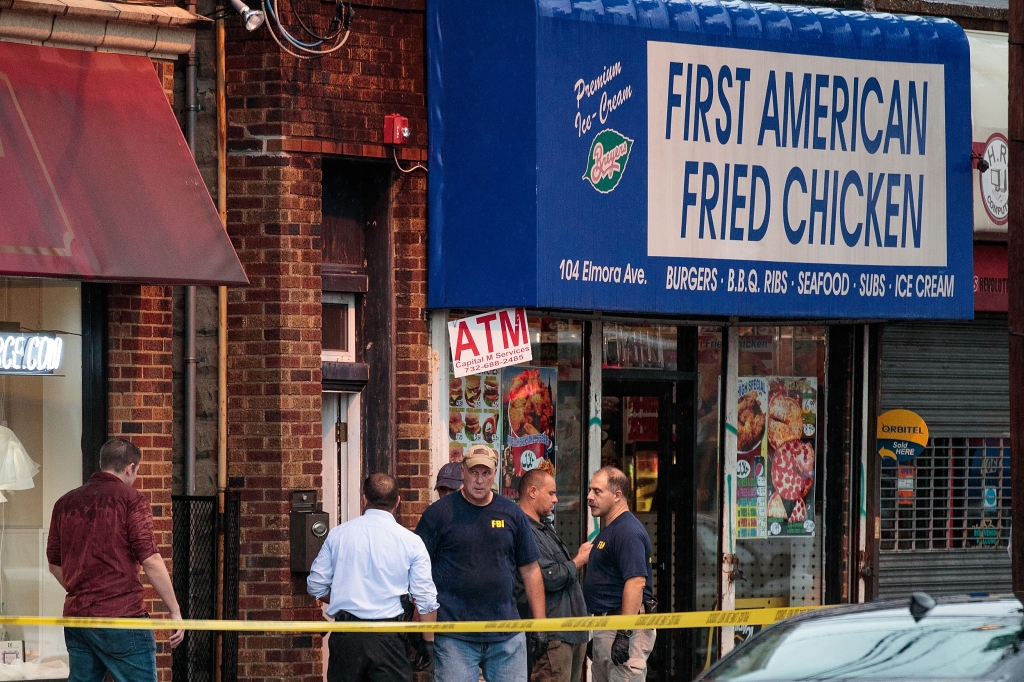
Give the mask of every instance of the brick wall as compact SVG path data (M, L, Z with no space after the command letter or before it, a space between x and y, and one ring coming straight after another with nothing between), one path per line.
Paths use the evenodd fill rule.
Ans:
M414 143L401 152L405 162L425 159L426 130L423 1L376 0L358 8L348 45L333 56L303 62L283 54L264 32L249 34L231 22L227 33L228 141L228 230L252 284L229 293L229 487L242 491L241 618L307 619L319 616L301 578L288 572L288 507L290 490L321 487L320 264L321 159L324 154L384 159L383 117L394 110L410 118ZM425 302L425 176L396 174L392 209L395 250L399 470L406 524L414 524L426 503L429 477L427 378L428 337L422 309ZM320 637L243 636L239 649L239 679L320 680ZM329 6L323 5L320 19L329 19Z
M430 451L430 405L428 391L430 376L430 339L425 315L426 297L427 238L426 213L426 175L419 172L401 177L395 189L392 214L395 236L396 324L398 452L397 473L403 501L399 520L412 529L430 501L430 492L433 486Z
M244 619L307 620L319 617L314 601L306 595L304 576L293 576L289 569L288 514L291 490L321 488L320 250L319 245L319 160L316 156L242 153L229 157L229 232L250 280L250 287L229 290L228 411L229 486L242 494L241 524L240 617ZM239 678L247 680L281 679L312 682L320 679L319 656L320 637L281 635L241 636L239 644Z
M160 553L167 562L170 572L172 524L171 514L172 390L171 347L172 340L171 287L130 285L110 285L108 300L109 313L108 326L108 430L110 437L120 436L130 440L141 450L142 458L135 487L150 497L153 510L155 534ZM158 633L158 674L161 681L170 680L170 649L164 642L166 635ZM166 609L147 582L147 608L151 614L166 613Z

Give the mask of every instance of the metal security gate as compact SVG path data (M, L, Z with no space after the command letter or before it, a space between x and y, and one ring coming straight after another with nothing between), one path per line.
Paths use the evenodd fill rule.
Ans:
M173 587L184 619L216 619L217 596L216 592L217 564L218 502L217 497L176 495L172 497L174 521L172 536L173 562ZM172 678L174 682L213 682L215 678L216 651L215 646L215 631L186 631L183 643L174 650L172 656Z
M971 322L897 324L886 327L883 342L881 411L902 408L917 412L928 424L930 439L925 451L911 463L882 466L880 500L879 597L898 597L920 589L936 594L1008 592L1011 587L1010 560L1006 550L1010 525L1010 476L1008 339L1005 319L984 319Z

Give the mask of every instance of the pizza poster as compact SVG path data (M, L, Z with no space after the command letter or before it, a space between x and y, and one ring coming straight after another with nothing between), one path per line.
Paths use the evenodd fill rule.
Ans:
M737 481L734 504L737 510L736 538L763 538L781 536L812 536L815 528L814 510L817 428L817 379L813 377L768 377L740 377L738 381L737 438Z
M512 500L517 500L519 481L526 471L537 468L546 469L553 477L555 473L555 410L557 390L557 367L538 367L516 366L502 369L501 380L502 443L500 469L500 494Z
M466 448L471 445L482 444L487 445L495 450L499 450L499 434L501 418L500 381L500 370L491 371L460 377L450 374L449 389L449 462L461 462Z

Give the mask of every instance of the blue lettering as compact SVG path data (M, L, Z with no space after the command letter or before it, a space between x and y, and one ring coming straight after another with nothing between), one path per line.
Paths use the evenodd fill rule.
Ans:
M823 193L819 199L816 193L818 170L814 169L812 172L811 195L808 236L808 243L812 245L813 241L815 219L815 215L820 214L822 219L821 222L821 244L825 244L826 232L826 227L828 212L828 197L829 181L830 175L828 171L824 171Z
M827 88L829 84L829 75L816 74L815 78L814 101L814 113L813 148L822 150L826 149L826 137L818 135L819 125L819 121L828 116L828 106L820 104L820 96L822 89Z
M912 132L916 129L916 138L918 142L919 155L925 155L928 95L928 81L923 82L922 99L923 104L919 107L916 82L912 80L909 85L906 132L907 146L907 153L910 153L911 139Z
M887 248L893 248L897 246L897 239L895 235L890 234L890 226L891 218L899 215L899 203L892 203L892 192L894 187L900 187L901 175L889 173L887 178L886 214L885 225L885 237L884 246Z
M853 231L848 230L845 212L847 195L847 191L851 186L855 188L859 196L864 197L863 187L858 173L851 169L844 178L841 194L840 203L840 225L844 241L848 247L854 247L858 244L860 233L864 224L859 221Z
M764 137L766 131L774 131L776 148L781 146L778 116L778 100L775 70L770 70L768 78L758 140L758 146L762 146ZM771 113L768 112L771 107Z
M710 142L710 135L707 120L707 114L711 108L714 94L713 76L709 67L702 64L697 66L697 76L694 112L693 116L694 142L699 141L701 129L698 125L698 120L702 124L705 140ZM706 97L702 97L702 82L707 84Z
M666 131L665 135L666 139L671 139L671 133L673 108L679 108L682 104L682 100L681 95L674 93L674 80L676 76L681 76L683 72L683 64L678 62L670 62L669 66L668 89L668 99L666 117Z
M890 103L889 118L887 123L883 153L888 153L890 141L894 138L898 140L901 154L907 153L904 143L904 132L902 106L899 81L895 80L893 84L893 88Z
M693 64L689 63L687 67L686 97L684 115L684 142L689 140L692 86Z
M830 150L835 150L836 146L836 136L838 131L840 144L842 151L846 151L846 142L842 124L846 119L849 113L849 94L847 82L842 76L833 76L832 102ZM838 100L838 96L841 92L843 97L841 108L837 106Z
M705 217L707 220L708 228L712 239L716 239L713 217L711 212L717 204L719 195L719 177L716 165L708 162L704 162L703 167L701 201L699 231L699 238L704 239L705 221ZM709 178L714 181L714 186L713 193L709 196L707 191Z
M681 230L681 238L686 238L687 214L689 206L696 206L696 193L689 191L690 176L697 174L699 164L695 161L688 161L685 163L684 176L684 186Z
M733 85L733 81L731 70L726 64L720 68L718 80L718 87L719 99L725 115L725 124L723 128L720 118L716 118L716 133L719 143L723 145L727 144L731 135L732 121L731 106L724 91L724 83L727 79L730 89Z
M855 77L854 82L853 95L851 99L851 115L850 144L851 153L856 151L857 133L857 115L858 111L857 102L859 102L858 96L859 78Z
M732 194L729 236L730 240L743 240L743 228L736 226L736 214L738 209L742 209L746 207L746 199L745 195L740 194L738 190L739 180L747 177L748 167L746 164L736 164L734 168L734 174L732 186Z
M751 242L759 241L765 236L770 218L771 194L768 174L765 168L754 164L751 173L750 202L748 214L749 218L747 240ZM765 196L765 208L761 224L755 229L754 225L755 215L755 207L757 196L757 184L759 180L764 188Z
M722 197L721 214L719 236L720 239L726 239L727 219L727 213L729 201L730 171L730 164L726 162L725 169L724 180L722 184Z
M839 171L835 170L833 173L832 187L833 191L832 197L831 220L830 238L829 245L835 245L836 228L837 220L837 210L839 179Z
M866 201L865 238L864 246L870 246L871 231L872 223L874 228L874 233L877 246L881 247L882 243L879 223L877 215L877 205L885 174L883 173L879 174L877 182L872 192L872 181L875 174L869 173L867 186Z
M923 189L924 175L919 175L919 181L916 211L914 204L914 193L911 176L906 173L904 183L905 192L903 206L902 247L906 247L907 225L909 217L914 248L920 248L921 232L923 220Z
M860 126L861 134L864 147L870 154L876 153L881 143L883 130L879 129L873 138L869 138L866 131L865 114L865 110L868 94L874 92L879 104L883 104L883 99L881 89L878 82L874 77L870 77L865 83L860 106L860 117L861 121Z
M793 229L790 222L789 215L789 202L788 202L791 185L798 182L802 191L805 195L807 191L805 177L802 171L799 167L794 166L789 173L784 187L783 206L783 223L786 235L791 244L797 245L801 240L806 226L806 220L801 220L797 228Z
M737 145L742 144L743 125L744 119L745 91L746 84L750 79L750 68L736 68L736 79L740 86L740 90L737 125Z
M799 147L799 137L802 128L804 133L803 147L807 149L810 125L811 93L811 75L807 73L803 74L799 104L795 107L795 91L793 75L790 71L785 74L782 143L783 148L787 145L787 137L789 130L793 131L792 144L794 148Z

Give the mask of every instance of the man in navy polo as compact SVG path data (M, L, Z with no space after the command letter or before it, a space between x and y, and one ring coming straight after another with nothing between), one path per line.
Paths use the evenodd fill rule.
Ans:
M520 573L534 619L545 617L545 597L543 581L538 564L539 552L527 517L517 504L492 492L497 466L497 453L486 445L474 445L466 451L463 462L463 488L433 503L422 515L415 531L423 540L431 559L433 579L438 591L438 621L512 620L520 618L514 592L514 574ZM524 633L503 632L438 634L435 638L435 677L438 682L477 682L481 671L486 682L527 682L526 639Z
M645 527L628 509L627 494L629 481L622 471L614 467L605 467L594 473L587 499L592 515L601 519L602 530L594 540L584 584L584 595L589 612L594 615L634 615L645 612L648 604L653 610L652 577L652 545ZM654 646L656 631L639 630L595 631L592 642L593 664L592 672L593 682L645 682L647 660Z

